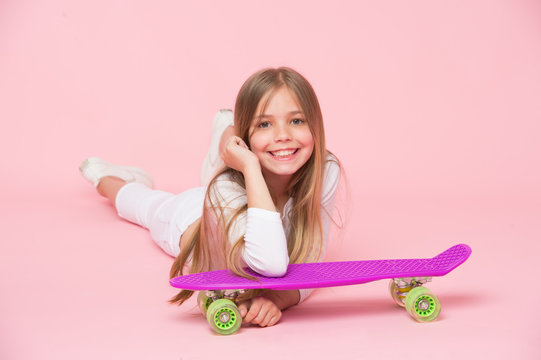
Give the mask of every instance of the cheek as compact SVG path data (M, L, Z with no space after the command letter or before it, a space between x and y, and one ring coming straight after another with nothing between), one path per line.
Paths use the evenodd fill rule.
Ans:
M265 141L263 137L259 134L255 133L257 134L252 135L249 140L250 142L250 149L253 151L259 151L263 148L265 147Z
M314 144L314 140L312 135L310 131L308 130L307 130L300 133L297 138L299 142L301 142L304 146L308 147L313 148Z

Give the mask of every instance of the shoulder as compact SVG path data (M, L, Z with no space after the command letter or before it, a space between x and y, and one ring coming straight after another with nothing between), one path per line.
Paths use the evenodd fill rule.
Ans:
M336 156L328 151L325 165L324 176L324 188L330 185L335 184L339 182L341 176L342 168L340 162Z
M324 174L325 178L330 178L334 179L340 177L341 170L341 166L340 162L336 156L330 152L327 152L327 156L325 165L325 169Z
M323 179L322 196L322 203L326 203L331 200L336 192L338 185L340 181L342 169L340 162L336 156L329 151L327 154Z

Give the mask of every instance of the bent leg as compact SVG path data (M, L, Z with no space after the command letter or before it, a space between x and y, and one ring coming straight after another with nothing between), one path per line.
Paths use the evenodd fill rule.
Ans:
M146 185L138 183L128 183L123 186L116 192L116 196L114 201L117 212L120 217L131 222L139 225L147 229L151 230L151 225L159 210L166 202L175 196L174 194L167 192L148 188ZM114 193L114 189L111 189L111 193Z
M123 186L127 184L127 182L119 178L111 176L106 176L101 179L96 188L99 194L109 199L113 206L116 202L116 197L119 191Z
M204 188L193 188L178 194L174 194L163 191L151 189L141 183L128 183L118 190L115 202L118 215L124 219L148 229L153 240L161 249L175 258L180 252L180 242L182 234L195 222L201 217L204 199Z

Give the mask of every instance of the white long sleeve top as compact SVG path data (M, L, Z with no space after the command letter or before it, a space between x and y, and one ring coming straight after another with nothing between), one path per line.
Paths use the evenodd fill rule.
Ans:
M261 275L272 277L280 277L286 273L289 262L286 234L291 226L288 215L291 209L292 201L291 197L285 205L282 213L256 208L248 208L247 212L241 213L235 220L229 230L228 237L232 246L240 237L244 236L245 246L242 256L244 264ZM246 191L242 186L231 180L226 173L218 177L209 190L211 206L218 205L224 209L223 215L226 220L230 219L239 208L247 204L247 198ZM340 177L340 168L334 157L329 154L325 168L322 195L321 214L323 239L320 257L317 261L321 261L325 254L336 192ZM308 289L300 289L300 303L313 291Z

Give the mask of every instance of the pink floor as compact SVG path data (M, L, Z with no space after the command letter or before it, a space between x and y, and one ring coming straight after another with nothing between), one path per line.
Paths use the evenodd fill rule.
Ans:
M354 286L318 290L306 303L285 312L282 321L273 328L243 328L235 336L221 337L214 334L191 302L179 309L165 302L175 292L167 284L167 274L171 259L152 244L145 232L112 216L112 212L91 193L89 187L73 176L78 185L67 188L65 195L51 194L17 203L11 200L1 213L8 230L0 249L3 258L0 279L4 290L1 302L2 359L87 359L104 358L139 359L155 358L172 359L206 359L216 349L231 349L244 352L261 351L261 358L274 358L278 352L287 352L290 358L308 354L316 358L392 357L399 349L407 349L404 358L414 358L419 351L432 353L439 359L484 357L533 359L540 354L538 345L540 312L537 300L541 294L534 282L539 260L538 246L531 246L540 238L539 209L511 201L479 199L475 201L448 199L387 199L360 197L355 213L359 221L349 227L348 235L333 247L332 258L337 259L431 256L456 242L467 242L474 250L467 262L445 277L436 279L428 286L441 298L442 312L436 323L415 324L402 309L396 307L388 294L386 281Z
M535 1L456 2L386 3L319 5L312 2L273 2L273 7L259 9L249 1L186 5L181 2L61 1L38 2L9 0L0 2L0 104L2 171L0 269L0 359L208 359L253 356L257 358L412 359L422 357L438 359L541 359L540 288L538 283L541 243L541 121L539 103L541 96L541 8ZM154 245L145 230L121 220L76 171L81 160L93 155L144 168L153 174L158 188L176 192L198 184L199 165L205 153L212 115L219 108L232 107L238 87L249 74L263 66L287 64L305 73L316 89L325 115L328 147L344 162L350 192L342 208L348 216L344 231L333 235L327 260L430 257L457 243L468 243L474 251L467 263L428 285L441 299L442 313L436 322L419 325L391 301L385 281L355 286L317 290L306 302L285 312L279 325L271 328L245 327L231 337L216 336L196 309L193 299L179 309L166 302L176 291L167 284L171 259Z

